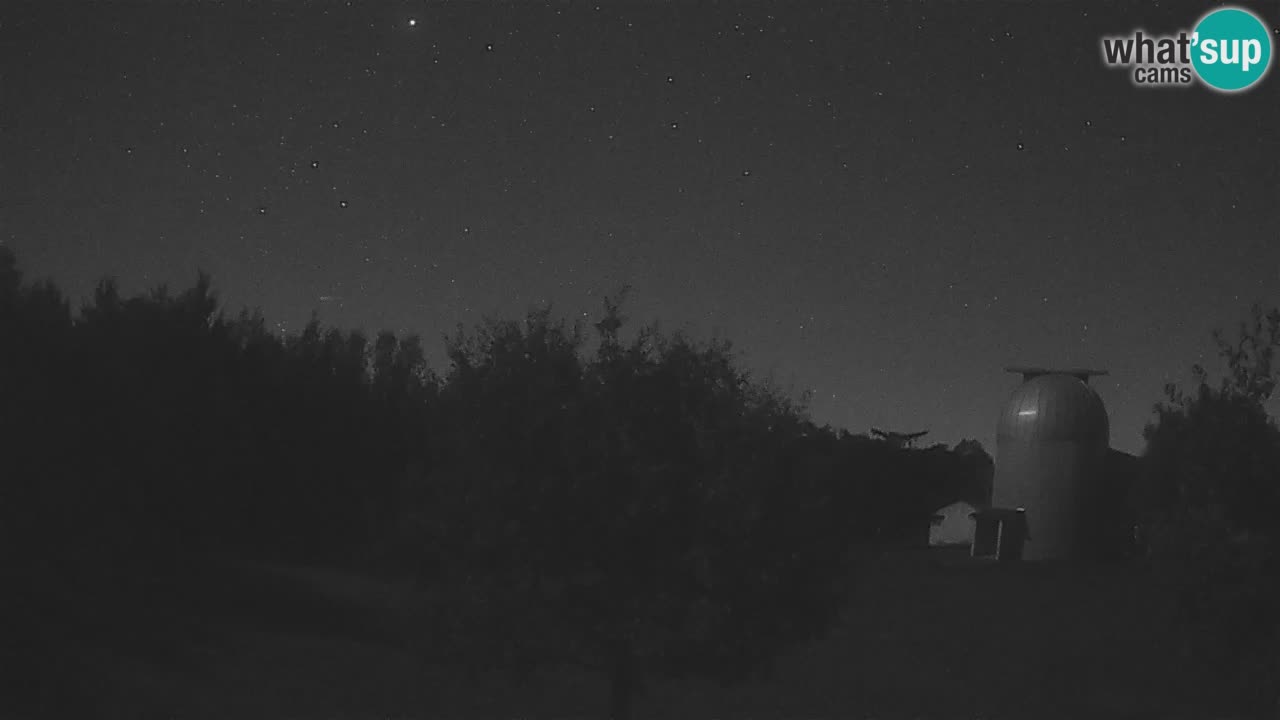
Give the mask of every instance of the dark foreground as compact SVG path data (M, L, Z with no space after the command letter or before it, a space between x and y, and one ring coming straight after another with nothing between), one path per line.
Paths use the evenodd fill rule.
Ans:
M25 708L0 706L11 717L353 720L379 718L599 718L607 704L604 680L582 670L548 669L526 678L459 670L433 628L429 597L405 587L333 571L259 567L211 572L181 592L165 587L150 588L147 603L112 601L110 592L84 593L82 602L39 608L45 618L23 642L6 647L10 698L26 696ZM1134 573L1112 569L1055 567L1006 569L936 564L937 554L901 553L871 561L860 573L861 590L846 619L829 637L782 660L768 684L727 689L691 681L651 682L636 706L636 718L922 718L1217 718L1212 688L1181 658L1179 643L1155 594Z

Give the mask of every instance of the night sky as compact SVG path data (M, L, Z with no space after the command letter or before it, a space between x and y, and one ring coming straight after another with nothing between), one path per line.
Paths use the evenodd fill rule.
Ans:
M1190 363L1214 360L1210 330L1242 320L1253 301L1280 304L1280 81L1275 72L1247 94L1220 95L1203 88L1139 89L1100 61L1100 36L1188 29L1210 6L1205 3L694 3L181 3L41 3L0 10L0 236L33 277L51 277L78 302L104 274L116 275L129 293L158 284L190 287L198 268L209 270L230 312L258 305L275 328L296 332L314 310L327 325L421 333L437 371L446 369L441 335L487 316L512 317L545 300L562 316L599 316L601 296L632 284L631 317L734 341L750 368L813 393L813 419L848 429L931 430L925 442L978 438L993 452L997 412L1018 380L1001 369L1012 364L1102 367L1112 375L1094 380L1112 414L1112 446L1138 452L1141 428L1165 381L1185 379ZM1276 26L1280 3L1246 4Z

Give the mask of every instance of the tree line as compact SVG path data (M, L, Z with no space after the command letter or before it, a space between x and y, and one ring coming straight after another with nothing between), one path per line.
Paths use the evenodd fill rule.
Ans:
M428 367L419 337L324 328L316 319L295 335L272 333L259 312L225 313L206 274L180 293L161 286L128 298L107 278L78 311L52 282L26 283L12 252L0 247L0 436L4 441L0 548L15 585L37 594L80 582L121 583L133 578L174 578L216 557L344 565L405 573L451 588L473 620L472 648L491 640L510 662L540 662L551 656L598 667L611 677L617 714L624 714L639 677L655 667L733 675L757 669L777 648L818 632L842 604L847 555L857 543L911 536L941 503L989 496L990 458L976 443L914 452L812 423L800 402L770 383L751 378L728 342L703 342L648 326L627 334L620 296L607 301L596 325L568 324L543 307L516 321L491 320L444 338L451 366L441 375Z
M1164 399L1153 407L1154 417L1145 429L1145 445L1135 497L1146 556L1155 575L1177 605L1177 628L1187 654L1199 662L1207 680L1226 688L1226 706L1250 717L1276 717L1280 710L1280 432L1267 408L1276 387L1275 351L1280 345L1280 310L1254 305L1250 317L1238 324L1233 338L1221 330L1212 333L1224 371L1217 382L1203 365L1192 365L1190 388L1166 384Z
M52 282L26 282L12 253L0 246L0 546L16 624L62 589L181 576L214 558L340 564L371 572L411 573L448 598L459 648L518 667L565 661L598 669L609 678L613 717L625 717L649 673L702 674L730 682L763 671L783 648L821 633L840 612L851 589L850 555L863 546L920 538L934 509L960 498L981 504L990 498L992 458L975 442L915 450L813 423L799 400L746 372L731 344L627 325L621 294L606 301L598 322L570 324L541 307L516 320L489 320L444 338L450 366L441 374L428 367L420 338L325 328L315 319L297 334L272 333L259 312L226 313L205 274L180 293L161 287L127 298L107 279L77 311ZM1280 336L1280 312L1257 312L1235 342L1217 336L1229 372L1217 387L1196 367L1192 392L1170 387L1150 426L1135 496L1146 558L1183 609L1189 649L1229 676L1256 707L1274 702L1279 567L1276 546L1280 433L1263 407L1275 387L1271 356Z

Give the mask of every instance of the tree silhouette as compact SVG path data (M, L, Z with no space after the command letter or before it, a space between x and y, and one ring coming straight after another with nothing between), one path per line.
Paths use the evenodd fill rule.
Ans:
M268 332L260 312L224 316L209 276L200 273L193 286L176 294L163 286L126 298L113 279L103 279L74 319L66 301L51 283L25 284L13 253L0 247L0 369L5 373L0 417L6 440L4 523L5 548L31 547L22 565L59 576L153 574L198 567L208 553L303 559L342 556L395 531L395 488L406 465L422 464L429 454L434 382L418 340L381 333L372 348L362 334L323 328L314 320L298 335L283 338Z
M1147 550L1156 568L1176 594L1190 649L1214 672L1225 672L1236 685L1231 699L1244 704L1243 710L1275 712L1280 695L1274 679L1280 670L1280 615L1275 611L1280 598L1280 557L1275 518L1280 511L1280 431L1262 406L1275 386L1269 359L1279 339L1275 333L1280 313L1264 313L1255 307L1253 325L1242 324L1238 341L1227 343L1215 332L1229 371L1217 387L1211 386L1204 368L1193 367L1194 388L1188 393L1167 385L1165 401L1155 407L1156 419L1146 428L1139 494Z
M576 662L606 673L611 687L611 717L628 718L638 684L647 673L702 674L733 681L761 668L783 648L823 630L842 605L849 524L831 502L829 477L805 465L805 432L812 428L795 405L775 391L749 382L726 344L701 345L679 335L665 336L646 328L631 343L622 342L620 304L611 298L597 328L599 345L593 356L583 356L583 328L552 321L548 310L533 312L521 323L490 322L472 334L460 332L449 345L453 368L445 383L443 402L455 423L454 455L438 475L438 529L452 577L474 614L463 643L472 653L501 654L515 663Z
M701 343L647 326L624 340L623 294L608 299L593 335L540 309L515 322L493 320L447 339L450 371L440 378L428 368L419 338L325 328L315 317L297 334L274 334L258 310L226 314L206 274L178 293L161 286L130 297L105 278L76 314L54 284L26 281L13 254L0 245L0 427L4 464L0 482L0 555L14 591L0 595L6 642L18 652L4 691L26 692L45 665L27 661L54 630L102 621L67 622L92 587L95 606L134 607L157 587L186 583L219 560L347 565L364 572L413 569L438 591L453 623L454 649L484 667L498 657L515 669L568 661L596 668L609 678L612 716L626 718L647 676L700 674L731 683L765 670L784 648L823 632L838 614L849 588L848 556L856 543L907 536L940 504L989 491L981 448L908 450L810 423L802 406L774 385L749 378L728 342Z

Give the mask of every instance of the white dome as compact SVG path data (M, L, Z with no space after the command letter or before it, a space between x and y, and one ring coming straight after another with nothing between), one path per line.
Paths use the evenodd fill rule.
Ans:
M1087 383L1077 377L1063 373L1048 373L1032 377L1017 388L1005 405L999 419L997 431L998 438L1026 441L1069 441L1109 445L1109 420L1101 399Z
M1066 557L1076 554L1094 532L1085 500L1103 479L1104 462L1109 441L1109 419L1100 397L1085 381L1094 371L1056 371L1037 369L1013 369L1024 374L1025 381L1015 389L1000 414L997 430L997 456L992 505L1004 509L1024 508L1028 534L1023 559L1034 560Z

